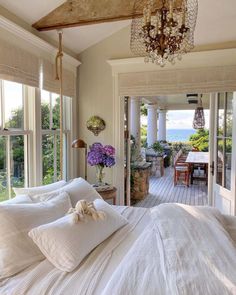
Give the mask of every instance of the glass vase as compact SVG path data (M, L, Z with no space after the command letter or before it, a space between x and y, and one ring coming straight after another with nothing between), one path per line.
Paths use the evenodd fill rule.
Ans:
M96 165L96 186L104 186L105 184L104 180L105 174L103 170L104 170L104 167L100 165Z

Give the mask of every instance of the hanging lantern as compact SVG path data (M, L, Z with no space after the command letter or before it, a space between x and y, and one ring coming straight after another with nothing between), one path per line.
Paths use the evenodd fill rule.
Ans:
M205 119L204 110L202 105L202 101L200 97L199 103L195 111L193 122L193 128L196 129L204 129L205 125Z

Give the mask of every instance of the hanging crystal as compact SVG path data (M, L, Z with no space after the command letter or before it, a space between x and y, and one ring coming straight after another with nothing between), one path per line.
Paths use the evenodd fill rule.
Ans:
M131 44L130 42L131 51L137 56L145 56L145 62L152 62L161 66L165 65L167 60L172 64L174 64L176 60L181 60L182 56L191 50L194 46L194 32L197 18L198 4L197 0L162 0L158 1L148 0L145 1L137 0L135 2L134 12L139 11L143 9L143 18L133 18L131 26Z

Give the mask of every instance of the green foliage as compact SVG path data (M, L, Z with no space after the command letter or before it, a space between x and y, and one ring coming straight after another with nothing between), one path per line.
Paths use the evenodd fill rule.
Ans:
M147 146L147 127L146 125L142 125L141 128L141 147L142 147L146 148Z
M141 105L141 115L143 116L147 116L147 108L145 104L143 102Z
M160 142L158 141L157 141L150 147L157 153L163 153L164 149Z
M43 184L49 184L53 182L54 180L54 145L53 136L49 135L46 135L42 137L43 168ZM50 127L50 111L49 104L45 103L41 105L42 130L43 129L49 129ZM53 120L53 128L58 129L60 128L60 98L57 98L56 103L53 108L52 110ZM59 160L60 156L60 138L58 138L57 141L57 171L60 171L60 164Z
M191 135L189 139L192 146L200 151L207 152L209 149L209 130L203 129L201 129L196 131L198 132L192 135Z
M171 150L175 153L174 154L181 150L184 152L182 153L185 153L192 150L192 145L190 143L184 142L172 142L168 144L171 146Z

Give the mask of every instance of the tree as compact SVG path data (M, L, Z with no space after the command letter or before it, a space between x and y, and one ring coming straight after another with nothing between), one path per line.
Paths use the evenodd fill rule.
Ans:
M200 129L196 131L198 132L190 136L189 140L192 146L200 151L207 152L209 149L209 130L204 129Z

